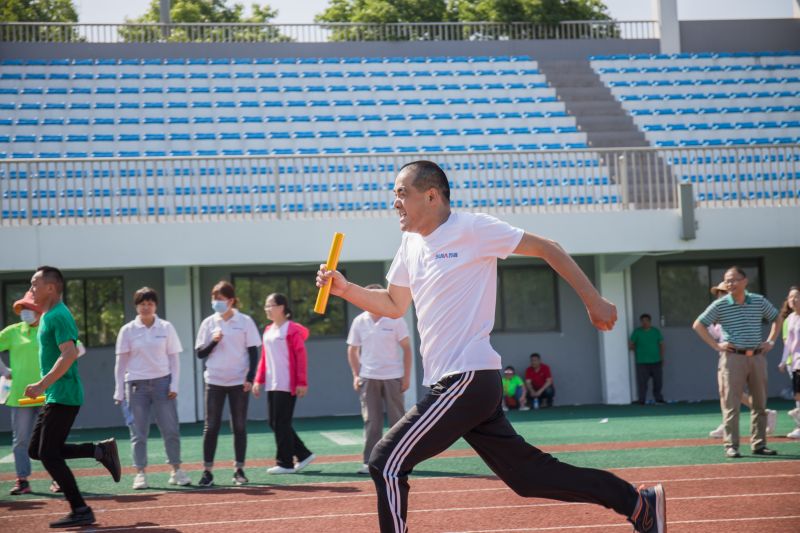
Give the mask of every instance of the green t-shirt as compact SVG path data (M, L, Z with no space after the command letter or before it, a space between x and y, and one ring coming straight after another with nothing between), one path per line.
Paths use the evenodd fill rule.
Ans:
M60 355L59 345L70 340L77 341L79 331L72 315L63 302L59 302L42 316L39 327L38 338L40 346L40 362L42 376L46 375L52 368ZM79 376L77 360L70 367L67 372L47 389L45 395L45 402L76 406L83 405L83 387Z
M630 339L634 345L635 351L635 359L637 364L648 364L661 362L660 348L659 346L663 341L663 337L659 329L652 327L646 330L640 327L634 330Z
M18 400L23 398L25 389L28 385L39 381L41 377L39 358L39 345L37 337L38 326L30 326L24 322L20 322L7 327L0 332L0 352L9 351L9 367L11 371L12 383L9 395L5 405L12 407L20 407Z
M524 381L517 375L515 375L510 378L502 378L503 389L506 396L513 397L519 387L524 387Z

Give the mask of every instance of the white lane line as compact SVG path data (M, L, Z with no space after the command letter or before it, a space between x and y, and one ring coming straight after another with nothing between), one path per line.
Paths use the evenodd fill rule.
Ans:
M498 529L474 530L468 530L448 533L493 533L554 531L582 529L590 529L625 528L630 529L631 525L626 523L620 524L615 523L613 524L602 524L546 527L530 528ZM731 518L709 519L681 520L672 521L668 520L668 525L682 525L708 523L743 522L761 521L792 520L800 518L800 515L789 515L791 516L768 517L753 517Z
M291 502L296 501L317 501L352 498L375 497L374 492L370 491L362 494L355 494L320 496L303 496L287 498L276 497L251 500L228 500L211 502L134 507L128 505L116 508L93 508L96 513L124 512L133 511L148 511L152 510L218 506ZM464 493L511 492L510 488L503 485L496 487L453 489L447 489L447 494ZM687 483L703 481L731 480L731 477L721 476L713 477L685 478L659 481L665 483ZM30 513L15 513L8 515L0 515L0 519L27 518L60 515L64 512ZM784 478L800 477L800 474L775 474L766 475L736 476L736 480ZM746 495L733 495L705 496L681 497L670 497L669 501L688 499L739 497ZM442 490L412 490L413 495L441 494ZM576 505L572 503L530 504L536 506ZM215 490L238 491L242 487L221 487ZM29 499L24 502L41 501L54 501L51 499ZM176 493L162 492L152 493L148 492L148 496ZM202 494L202 491L194 492L186 490L185 494ZM631 484L649 483L651 481L636 481ZM429 479L465 479L463 478L425 478ZM301 486L313 486L316 484L298 485ZM265 489L272 488L266 485ZM775 493L781 495L788 493Z
M320 432L320 435L333 442L338 445L364 445L364 437L356 436L349 432L339 431L341 432Z
M13 453L0 458L0 463L10 463L14 462L14 457Z

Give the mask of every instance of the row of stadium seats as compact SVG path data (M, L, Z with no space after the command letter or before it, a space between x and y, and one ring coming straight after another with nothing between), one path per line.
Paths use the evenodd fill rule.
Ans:
M646 132L651 131L675 131L698 130L730 130L753 129L769 129L792 128L800 128L800 120L785 121L732 122L691 123L645 124L642 129Z
M415 56L365 57L286 58L139 58L117 59L102 58L98 59L53 59L49 60L33 59L0 59L0 66L121 66L130 65L134 66L175 65L316 65L389 64L407 64L478 63L528 62L532 59L526 55L499 56Z
M756 106L698 107L666 108L650 109L632 109L630 112L634 117L642 115L654 115L658 116L673 115L695 115L718 114L746 114L769 113L796 113L800 112L800 105L794 105L786 106L782 105L780 106Z
M731 64L722 66L718 65L692 66L688 65L676 66L642 67L637 66L619 67L600 67L597 70L600 75L632 75L636 76L652 74L660 75L665 75L702 72L709 73L713 73L716 77L723 78L729 74L733 74L737 76L743 72L759 72L764 71L771 72L783 70L800 70L800 64L790 64L783 64L759 65L758 64L742 65ZM622 78L622 76L609 76L610 79Z
M194 72L171 71L163 72L146 70L141 72L88 72L84 71L74 72L28 72L24 70L17 72L3 72L0 76L0 81L8 80L17 81L70 80L95 80L99 81L120 80L145 80L220 79L337 79L430 77L443 78L460 76L497 78L504 77L541 76L540 70L533 68L519 69L437 70L372 70L368 71L356 70L314 71L307 70L299 71L272 71L260 70L256 71L212 72L205 70Z
M713 86L740 85L761 85L778 84L783 85L796 84L800 83L800 77L794 76L790 77L748 78L728 78L706 79L671 79L637 80L629 81L625 80L619 81L609 81L608 84L611 88L626 87L681 87L694 86L698 87Z
M791 145L800 143L800 137L756 137L752 138L740 138L686 139L678 139L656 140L653 144L657 147L663 148L672 147L704 147L727 146L748 146L771 145Z

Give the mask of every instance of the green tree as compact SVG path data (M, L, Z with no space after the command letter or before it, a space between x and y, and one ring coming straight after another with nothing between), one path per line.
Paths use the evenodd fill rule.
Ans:
M171 0L170 21L174 23L205 23L209 24L232 23L244 23L263 24L263 26L228 28L224 27L204 26L200 28L172 28L166 37L161 28L135 27L124 28L121 33L125 41L146 42L165 40L175 42L214 42L237 41L267 42L286 41L291 40L269 24L279 13L267 4L262 5L252 4L250 16L245 16L243 4L238 3L228 4L227 0ZM142 15L134 19L126 19L127 24L148 24L160 22L160 0L151 0L148 10Z
M0 5L0 21L7 22L71 23L78 22L78 15L72 0L1 0ZM74 27L56 26L50 26L43 24L35 27L27 28L22 32L15 31L13 39L29 41L51 42L55 41L60 42L81 40Z
M567 20L610 20L605 4L599 0L387 0L330 0L328 7L315 18L319 22L344 22L381 24L407 22L495 22L500 23L523 22L537 24L552 28ZM381 38L380 31L377 27L334 29L334 39L343 40L363 38ZM422 28L418 31L400 35L393 33L396 38L403 39L438 38L431 34L432 28ZM478 30L465 26L463 38L474 37ZM500 38L509 35L497 34L483 37Z

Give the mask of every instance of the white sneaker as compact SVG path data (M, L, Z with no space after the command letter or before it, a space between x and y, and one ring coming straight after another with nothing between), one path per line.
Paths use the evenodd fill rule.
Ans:
M191 481L187 474L181 469L176 469L178 470L172 472L169 478L168 483L171 485L186 486L191 484Z
M504 412L508 412L509 411L508 407L504 404L502 405L502 409Z
M526 405L524 406L522 406L518 409L521 411L529 411L530 409L530 407Z
M723 438L724 436L724 424L720 424L716 429L709 432L709 437L714 438Z
M363 464L362 467L357 470L357 473L360 474L370 474L369 468L368 464Z
M777 410L772 410L766 409L767 415L766 435L771 436L774 434L776 426L777 418Z
M277 465L266 469L267 474L293 474L297 471L293 468L288 468Z
M800 439L800 427L796 428L788 434L787 433L787 438L796 439Z
M135 490L140 490L149 488L145 474L143 472L139 472L135 475L132 487Z
M791 416L794 420L797 425L800 426L800 408L795 408L789 411L788 412L789 416Z
M312 454L302 461L298 462L294 464L294 470L295 472L299 472L306 467L312 462L315 460L315 456L312 452Z

